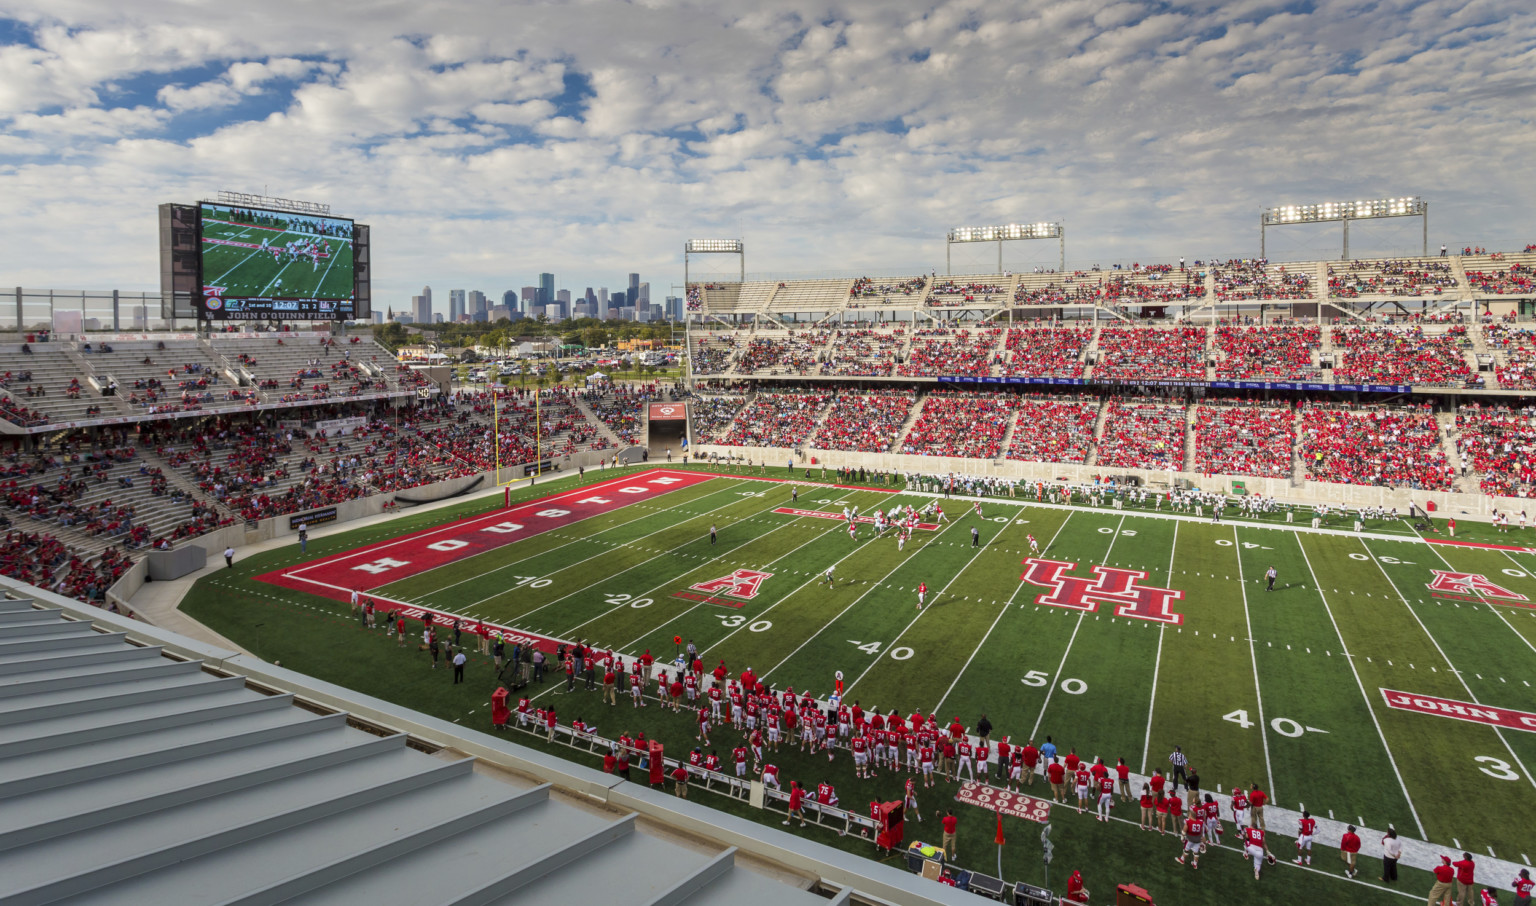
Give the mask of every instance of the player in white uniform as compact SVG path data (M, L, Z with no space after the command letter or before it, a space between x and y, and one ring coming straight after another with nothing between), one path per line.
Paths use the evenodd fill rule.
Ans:
M1037 555L1040 553L1037 541L1032 534L1028 534L1027 539L1031 553Z

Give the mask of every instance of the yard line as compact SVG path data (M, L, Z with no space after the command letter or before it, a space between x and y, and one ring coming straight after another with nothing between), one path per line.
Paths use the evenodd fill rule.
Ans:
M787 602L806 587L823 577L824 573L816 574L779 600L760 611L756 616L761 618L781 604ZM850 551L831 565L834 567L839 565L847 559L862 550L868 545L880 539L884 536L876 534L867 541ZM736 634L745 629L747 624L736 628L716 642L715 646L721 645L728 641ZM686 615L686 611L678 616ZM835 528L838 523L834 523ZM918 550L914 550L915 555Z
M1510 624L1504 614L1490 601L1479 592L1473 589L1473 594L1483 601L1496 616L1518 637L1534 652L1536 652L1536 646ZM1435 553L1449 569L1455 571L1447 559L1443 556L1435 545L1430 546L1435 549ZM1507 551L1500 551L1516 568L1521 565L1511 557Z
M898 634L892 641L891 647L895 648L895 642L900 640L911 627L926 614L932 610L947 589L960 577L991 543L1001 536L1000 530L978 549L976 553L934 597L933 602L927 608L920 611ZM878 656L844 690L844 696L877 664L882 660L884 656ZM958 518L954 524L959 525Z
M223 283L224 279L244 265L249 260L267 250L259 248L253 251L238 263L221 275L209 285L218 285Z
M1150 736L1152 728L1161 655L1166 627L1166 623L1159 623L1157 652L1155 656L1146 732L1144 739L1143 757L1139 774L1146 774L1148 760L1150 753ZM1173 541L1171 546L1167 585L1171 588L1179 523L1175 521Z
M930 713L940 713L943 705L966 671L976 655L983 647L1003 615L1007 613L1012 607L1015 599L1025 583L1021 579L1017 587L1006 602L982 639L973 649L967 660L937 704L931 709ZM1042 550L1048 550L1072 516L1071 512L1063 521Z
M1237 567L1244 606L1245 622L1256 693L1259 729L1266 762L1266 771L1269 794L1272 799L1278 800L1267 741L1267 732L1257 666L1246 586L1241 558L1242 545L1235 525L1233 531L1233 551L1237 558Z
M1398 767L1394 759L1379 722L1371 696L1366 691L1355 664L1355 659L1351 654L1328 604L1320 582L1300 537L1296 536L1295 540L1302 554L1319 595L1342 647L1342 653L1349 664L1384 749L1418 829L1420 839L1427 839L1427 834Z
M260 295L265 296L270 288L280 279L282 275L294 261L290 260L287 264L284 265L262 290Z
M779 662L762 675L764 679L779 668L840 618L860 602L868 595L881 587L886 580L896 571L911 562L911 557L903 559L878 581L872 584L866 591L862 593L852 602L814 633L808 637ZM951 522L950 529L959 524L958 519ZM851 684L844 689L845 693L852 688ZM878 662L879 656L874 659ZM950 530L946 529L941 534ZM919 552L915 550L914 555ZM872 537L871 541L876 540Z
M324 240L330 253L328 256L328 265L326 270L322 275L319 282L314 289L314 294L317 298L320 293L320 289L324 284L336 260L340 256L336 247L331 246L329 238Z
M1445 653L1437 640L1429 631L1411 605L1371 549L1361 541L1361 546L1371 558L1405 606L1414 617L1416 622L1460 683L1473 703L1481 704L1462 675ZM1531 784L1536 788L1536 777L1532 776L1508 742L1500 728L1496 726L1492 729Z
M520 615L516 619L520 622L524 622L534 614L600 584L614 581L616 576L604 576L597 580L525 613ZM723 551L718 555L705 562L712 562L732 553L753 542L760 540L770 534L795 523L806 517L795 517L797 518L776 526L735 546ZM696 536L656 556L664 556L674 553L683 548L696 543L701 539ZM688 517L692 519L701 518L726 507L734 505L741 501L732 501L698 516ZM744 517L728 525L737 525L770 511L761 511ZM566 631L572 632L608 614L611 610L578 625ZM678 575L685 575L700 568L703 564L695 566L690 566ZM470 606L475 607L500 596L494 595ZM672 577L655 588L659 588L675 580L678 577ZM635 597L644 597L650 592L646 592ZM676 528L675 524L667 528ZM657 558L652 556L652 560ZM665 529L657 531L665 531ZM559 572L564 570L556 570Z
M1087 611L1080 611L1078 619L1051 683L1047 688L1046 696L1029 737L1033 738L1038 732L1055 688L1059 682L1066 661L1069 656L1077 635ZM1120 531L1126 517L1122 514L1104 558L1107 563L1115 543L1120 536Z
M553 551L543 551L471 576L453 583L437 588L423 596L423 600L431 597L468 582L491 575L498 571L512 567ZM623 527L656 514L651 512L647 512L632 519L616 524L598 532L586 536L581 540L589 540L607 532ZM601 516L619 512L622 508L595 513L582 519L574 521L553 531L563 530ZM721 493L726 493L743 485L739 481L729 486L709 493L687 503L693 503L702 501ZM575 563L562 566L562 570L594 558L589 557ZM653 532L625 543L632 543L648 537L658 532ZM483 602L477 602L469 607L474 607ZM599 556L608 552L604 551L594 556ZM675 523L667 528L677 527ZM708 515L712 510L700 515ZM529 540L538 535L534 535L525 540ZM689 515L688 519L697 518Z

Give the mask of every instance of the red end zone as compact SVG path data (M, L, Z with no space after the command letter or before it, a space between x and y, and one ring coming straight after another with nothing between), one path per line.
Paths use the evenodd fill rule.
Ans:
M620 478L409 534L384 542L257 576L257 580L338 600L348 600L352 590L367 591L472 556L644 500L712 479L707 473L658 470Z

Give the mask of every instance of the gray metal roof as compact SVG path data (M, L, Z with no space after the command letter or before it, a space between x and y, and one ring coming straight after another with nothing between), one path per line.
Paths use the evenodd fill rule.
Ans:
M0 583L29 599L0 601L0 903L172 903L499 904L557 900L574 888L583 902L797 906L829 902L807 888L815 860L787 859L783 879L736 864L732 839L773 836L780 832L642 789L616 794L622 781L566 763L560 786L604 801L597 807L580 807L546 783L525 788L475 768L475 759L407 745L407 733L353 727L344 713L300 706L272 677L218 676L198 660L175 660L154 643L157 632L13 583ZM950 890L866 861L867 868L889 873L863 901L952 902ZM688 835L715 826L702 845L645 829L632 808L648 795L648 815ZM136 638L67 619L63 609L38 609L35 599L126 629ZM184 654L189 641L165 632L169 645ZM227 672L245 659L217 658ZM836 858L857 858L799 840ZM443 741L473 751L473 739ZM934 888L913 895L908 883Z

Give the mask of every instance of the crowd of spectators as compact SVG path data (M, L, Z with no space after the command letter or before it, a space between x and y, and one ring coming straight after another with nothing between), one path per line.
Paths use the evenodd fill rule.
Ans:
M817 425L818 417L831 398L830 394L823 392L782 392L761 392L738 413L722 443L729 446L772 447L795 447L805 442L813 433Z
M1101 330L1098 344L1099 360L1093 371L1093 377L1116 380L1179 380L1200 381L1206 378L1205 353L1207 335L1205 329L1196 327L1160 328L1106 327Z
M1069 276L1059 283L1054 280L1044 285L1033 285L1021 280L1014 293L1014 305L1064 305L1088 303L1098 298L1098 287L1092 283L1077 283L1077 278L1083 275L1079 272Z
M752 338L737 360L738 372L765 372L771 375L789 374L806 375L814 371L831 335L831 331L809 331L798 333L791 331L786 337L776 338L761 336Z
M891 330L870 329L836 330L821 370L822 375L866 377L890 377L894 371L896 356L907 340L905 328L898 327Z
M1480 270L1468 270L1466 273L1469 284L1475 292L1487 294L1508 295L1536 295L1536 269L1528 265L1516 263L1508 268L1488 271Z
M996 346L1003 332L1002 328L958 329L934 327L915 330L907 360L897 366L897 373L904 377L929 377L941 375L987 376L991 374L992 367L1001 360Z
M1102 407L1097 400L1072 398L1022 397L1017 404L1017 421L1007 453L1007 459L1036 462L1085 463L1093 443L1095 426Z
M1447 290L1455 289L1459 284L1448 261L1440 260L1426 260L1405 259L1401 260L1366 261L1356 260L1346 265L1328 265L1329 293L1330 298L1357 298L1363 295L1380 295L1412 298L1442 295Z
M1156 402L1114 400L1110 402L1106 417L1104 434L1098 445L1096 464L1103 467L1175 470L1181 468L1185 449L1186 409L1182 406Z
M1083 373L1082 353L1092 340L1092 329L1075 327L1028 326L1009 328L1006 333L1005 349L1009 353L1003 367L1003 374L1016 377L1069 378L1081 378Z
M0 417L14 424L25 427L31 427L49 424L49 417L44 413L21 404L10 396L9 393L0 394Z
M1507 325L1494 323L1485 325L1483 329L1487 345L1495 355L1495 373L1500 389L1536 389L1536 332L1528 328L1514 328Z
M1452 327L1447 332L1430 335L1417 325L1405 327L1353 327L1333 330L1333 343L1344 351L1335 371L1335 379L1340 383L1381 384L1462 385L1473 375L1463 351L1468 342L1465 326Z
M947 278L933 284L925 301L925 305L931 307L956 307L975 302L979 296L984 301L990 302L994 296L1001 296L1006 290L1002 285L977 282L958 282L952 279Z
M1439 429L1433 411L1428 405L1406 408L1370 407L1351 409L1306 404L1302 414L1300 446L1307 479L1349 484L1442 491L1450 488L1453 476L1441 446Z
M1311 295L1311 276L1305 270L1288 270L1284 265L1270 266L1267 259L1234 259L1214 265L1212 274L1217 299L1221 301L1256 301L1304 299Z
M639 430L643 408L651 400L658 398L659 388L654 382L641 385L624 384L616 385L609 383L599 387L588 387L581 395L582 399L597 418L615 434L623 445L636 445L639 441Z
M1195 470L1205 474L1240 475L1276 478L1286 478L1291 476L1295 438L1295 414L1291 409L1241 403L1215 404L1206 403L1199 406L1195 426Z
M729 369L731 356L737 345L736 335L732 332L722 334L708 334L698 338L691 364L692 372L697 375L721 374Z
M856 279L850 289L850 298L861 298L885 297L893 295L902 295L909 296L921 291L927 280L921 276L906 278L894 278L877 283L873 278L863 277Z
M1205 291L1203 275L1185 271L1180 272L1180 279L1166 279L1164 270L1144 270L1141 278L1119 274L1109 277L1102 282L1098 296L1107 303L1128 302L1144 304L1172 304L1203 297Z
M1300 381L1316 379L1319 373L1311 355L1322 345L1321 330L1318 326L1245 326L1222 323L1215 330L1215 343L1218 354L1215 375L1218 380Z
M4 549L0 551L0 573L28 584L48 589L56 593L100 606L104 601L106 591L132 564L131 559L111 545L95 556L72 549L50 533L12 530L5 533Z
M745 398L738 396L706 396L697 398L691 406L691 426L695 436L705 442L720 442L729 432L734 420L745 405Z
M917 420L896 452L907 454L987 459L999 457L1013 414L1015 398L998 394L962 392L935 392L926 397Z
M842 393L837 396L814 438L811 446L826 450L883 453L890 450L912 410L915 400L914 392L901 390Z
M1509 408L1462 403L1457 414L1458 448L1464 468L1469 467L1477 473L1482 493L1523 498L1536 496L1536 440L1536 408Z

